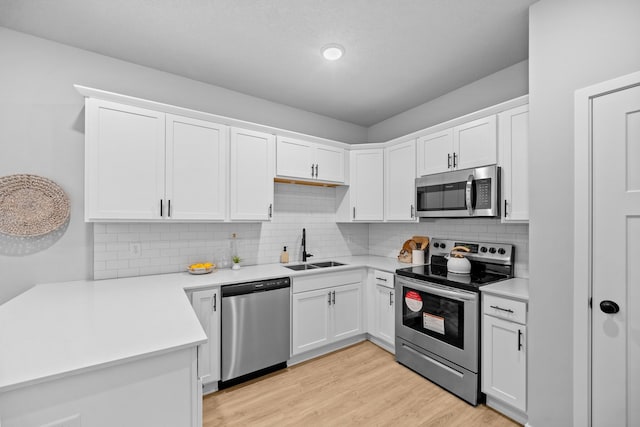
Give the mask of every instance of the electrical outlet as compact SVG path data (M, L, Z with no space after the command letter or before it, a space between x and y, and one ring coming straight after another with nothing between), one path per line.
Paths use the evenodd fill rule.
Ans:
M76 414L71 416L67 417L42 425L41 427L82 427L81 419L80 414Z
M130 242L129 247L129 252L131 256L135 257L139 257L141 254L141 243L139 242Z

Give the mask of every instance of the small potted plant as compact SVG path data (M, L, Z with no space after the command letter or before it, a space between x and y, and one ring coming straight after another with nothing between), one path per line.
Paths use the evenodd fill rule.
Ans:
M241 259L239 256L236 255L232 257L233 264L232 269L235 270L240 269L240 265Z

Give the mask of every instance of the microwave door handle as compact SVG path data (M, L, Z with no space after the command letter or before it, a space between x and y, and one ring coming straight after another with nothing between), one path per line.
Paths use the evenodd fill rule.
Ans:
M472 189L473 185L474 177L471 173L467 179L466 186L466 205L468 212L469 216L472 216L474 208L472 204Z

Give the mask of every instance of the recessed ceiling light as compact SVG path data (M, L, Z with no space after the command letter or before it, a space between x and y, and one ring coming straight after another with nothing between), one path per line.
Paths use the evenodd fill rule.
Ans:
M328 60L333 61L337 60L343 56L344 52L344 47L338 44L329 44L322 47L321 51L324 58Z

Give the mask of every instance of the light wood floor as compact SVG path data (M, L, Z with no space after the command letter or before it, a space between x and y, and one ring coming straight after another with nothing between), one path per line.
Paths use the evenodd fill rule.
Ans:
M482 426L511 427L519 425L484 405L472 406L397 363L393 355L366 341L350 347L243 384L205 396L203 403L203 427L209 427L226 425L249 426L348 426L354 425L371 426Z

